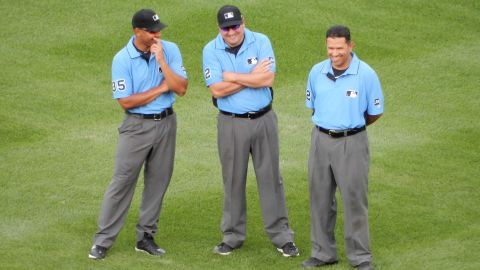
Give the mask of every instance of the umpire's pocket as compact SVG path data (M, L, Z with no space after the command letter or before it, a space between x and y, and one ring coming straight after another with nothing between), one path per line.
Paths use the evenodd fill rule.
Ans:
M129 116L127 115L121 125L118 129L119 134L121 134L127 132L132 132L142 128L142 123L141 119L137 118L133 116Z

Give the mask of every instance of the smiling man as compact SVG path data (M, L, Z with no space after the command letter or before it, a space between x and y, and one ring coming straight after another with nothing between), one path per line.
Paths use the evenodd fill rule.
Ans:
M219 157L222 167L224 190L224 202L221 229L223 233L223 241L213 249L214 253L227 256L235 249L241 247L246 238L246 180L249 157L252 156L259 192L265 230L274 246L286 257L298 256L299 252L294 243L293 232L289 226L282 178L279 169L279 150L277 118L272 108L273 93L271 88L275 77L275 60L271 44L267 36L251 31L245 27L245 21L238 7L226 5L220 8L217 14L218 28L219 34L203 48L203 57L204 79L211 92L215 106L220 110L217 119Z
M369 153L366 126L376 121L383 114L383 96L379 80L373 69L357 57L353 50L354 45L350 37L350 31L346 26L338 25L330 28L326 34L326 46L329 59L315 65L309 74L306 93L306 106L313 110L312 119L314 126L311 135L311 145L308 164L308 174L309 180L312 248L311 257L302 264L304 268L320 267L338 262L334 232L337 214L337 206L335 196L336 188L339 188L343 203L346 254L351 265L362 270L373 269L369 238L367 193L368 186Z
M125 112L125 118L118 130L119 135L114 174L105 194L98 221L98 226L89 255L90 259L103 259L115 240L124 224L133 196L139 174L144 165L144 187L139 218L136 228L136 250L157 256L162 255L166 252L157 246L154 240L163 199L171 178L174 162L176 135L176 116L172 107L175 101L175 95L182 96L186 93L188 83L180 52L176 44L161 39L161 31L166 27L152 9L142 9L135 13L132 19L133 35L125 46L115 56L112 63L112 78L113 96Z

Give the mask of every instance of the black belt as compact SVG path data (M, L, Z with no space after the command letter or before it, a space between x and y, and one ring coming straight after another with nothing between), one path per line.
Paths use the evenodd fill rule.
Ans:
M156 121L162 120L163 119L168 116L173 114L174 112L172 107L165 109L165 110L158 114L146 114L132 113L128 111L126 111L127 114L141 118L146 119L152 119Z
M271 104L269 104L269 105L265 107L258 111L253 112L249 112L241 114L238 114L219 110L222 114L230 116L237 118L244 118L255 119L265 114L271 110L272 108Z
M364 126L357 128L343 130L339 130L325 129L321 127L317 126L316 127L319 131L329 135L332 137L337 138L343 137L350 136L363 131L366 130L366 127Z

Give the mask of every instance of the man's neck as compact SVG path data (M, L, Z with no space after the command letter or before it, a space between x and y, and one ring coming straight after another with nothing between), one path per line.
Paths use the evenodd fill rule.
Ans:
M149 49L146 45L145 45L139 42L138 39L134 39L133 43L136 49L140 51L146 53L144 52L149 52L150 47Z
M243 45L244 39L243 39L241 43L236 46L232 47L225 48L226 51L235 55L235 57L238 53L242 45ZM226 44L228 45L227 42Z

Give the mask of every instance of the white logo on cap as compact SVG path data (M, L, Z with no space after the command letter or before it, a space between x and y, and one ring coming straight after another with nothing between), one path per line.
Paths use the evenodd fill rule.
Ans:
M224 16L225 19L230 19L234 17L234 16L233 12L227 12L229 13L225 13Z
M158 21L159 20L159 16L156 14L152 16L153 21Z

